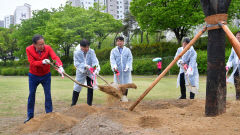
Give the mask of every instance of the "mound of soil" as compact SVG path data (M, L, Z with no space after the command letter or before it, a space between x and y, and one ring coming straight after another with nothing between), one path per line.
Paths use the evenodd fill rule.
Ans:
M78 119L82 119L89 115L97 112L97 108L93 106L90 106L86 104L81 104L73 106L67 110L66 110L62 113L68 116L74 117Z
M76 119L72 117L68 116L55 112L51 113L43 114L37 117L32 119L28 122L27 123L20 126L19 128L20 134L33 133L38 133L62 131L66 130L72 127L77 123L77 119Z
M89 135L87 134L96 135L127 135L127 133L124 133L121 124L115 122L110 119L105 115L99 114L95 115L91 115L85 118L79 125L75 126L72 130L72 134L75 135Z
M122 135L126 134L135 135L146 135L144 134L157 135L161 134L168 135L180 135L178 134L191 135L195 134L198 135L216 135L214 134L223 135L229 134L234 135L239 135L240 131L240 101L228 101L226 113L215 117L206 117L204 113L205 109L205 100L156 100L154 101L143 101L132 111L127 110L132 104L132 102L125 103L117 102L116 104L109 106L103 105L93 106L89 106L86 104L77 105L66 110L60 113L54 113L44 114L37 117L25 124L20 125L20 133L43 134L70 134L77 135L81 134L98 135L114 135L118 134Z
M158 117L146 116L144 116L140 118L139 121L139 126L145 128L155 128L161 125L161 123Z

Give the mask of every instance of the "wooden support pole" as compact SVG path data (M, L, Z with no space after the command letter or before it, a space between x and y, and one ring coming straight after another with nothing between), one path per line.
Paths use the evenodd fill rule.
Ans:
M179 55L168 65L165 69L153 82L146 90L138 99L129 109L130 111L134 111L133 110L140 102L151 90L165 75L178 60L184 55L197 40L206 30L206 27L204 27L204 29L197 34L187 45Z
M240 43L239 42L230 30L227 25L223 24L223 22L219 23L219 24L225 32L229 40L237 55L240 60Z

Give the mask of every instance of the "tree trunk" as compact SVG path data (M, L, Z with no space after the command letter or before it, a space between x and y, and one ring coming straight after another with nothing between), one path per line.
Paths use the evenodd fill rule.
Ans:
M215 29L213 30L209 30L208 33L208 45L207 49L208 57L207 64L208 62L207 71L207 80L206 93L205 114L207 116L215 116L224 113L226 110L226 80L225 59L225 34L223 30L221 29ZM201 0L201 4L203 8L204 13L206 17L212 15L222 13L227 13L228 8L231 1L232 0Z
M144 32L142 30L141 32L141 43L143 43L143 36Z
M100 40L98 44L98 49L101 49L101 46L102 42Z
M117 32L114 38L113 46L117 45L116 44L116 39L119 33L120 32Z
M147 31L146 36L147 44L149 44L149 35L148 37L149 33Z

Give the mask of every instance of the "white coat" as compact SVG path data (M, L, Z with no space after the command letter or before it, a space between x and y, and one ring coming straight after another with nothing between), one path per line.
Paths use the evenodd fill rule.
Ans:
M197 60L197 54L193 47L192 47L179 59L178 64L179 62L179 61L183 61L183 63L189 65L187 66L192 68L192 70L193 74L191 75L186 76L186 73L185 76L185 84L188 85L189 85L187 79L186 79L188 76L191 86L193 86L197 88L198 91L199 87L199 75L197 65L196 58ZM178 65L179 68L180 66L180 69L177 80L177 88L180 84L180 74L184 72L184 71L183 67L179 64ZM183 51L183 47L179 47L176 53L175 58Z
M100 71L100 67L99 62L97 58L94 50L93 49L89 49L85 56L84 53L81 49L76 49L74 52L74 66L75 66L77 70L76 71L76 80L82 84L84 84L87 76L92 79L94 79L93 76L89 70L85 68L88 64L91 67L97 66L97 68L96 70ZM80 92L82 88L82 87L75 83L74 84L74 90L78 92Z
M228 60L227 65L228 68L231 69L229 68L233 67L233 71L229 78L228 77L227 82L229 82L233 84L234 84L234 75L237 69L239 69L240 71L239 67L240 68L239 66L240 62L238 57L236 53L232 47L231 53Z
M131 70L132 72L132 65L133 57L130 49L124 46L121 55L118 48L118 46L117 46L111 50L110 57L110 62L112 70L116 67L120 74L118 79L115 73L114 75L114 82L117 83L124 84L131 83L132 81ZM128 69L127 71L123 71L126 69Z

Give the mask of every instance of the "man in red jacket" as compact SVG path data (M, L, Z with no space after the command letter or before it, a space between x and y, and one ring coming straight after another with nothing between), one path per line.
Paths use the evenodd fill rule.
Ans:
M58 71L61 75L64 70L62 66L62 63L60 59L49 45L45 45L43 36L39 35L35 35L32 40L33 44L27 47L26 50L27 55L29 63L30 63L29 76L29 93L27 111L27 119L23 122L25 123L27 122L34 117L34 116L35 95L37 87L40 83L43 86L45 95L45 109L46 113L52 112L53 108L52 106L51 91L51 78L50 67L49 63L50 63L49 57L56 61L57 66L59 66L59 67Z

